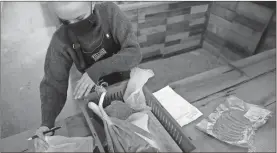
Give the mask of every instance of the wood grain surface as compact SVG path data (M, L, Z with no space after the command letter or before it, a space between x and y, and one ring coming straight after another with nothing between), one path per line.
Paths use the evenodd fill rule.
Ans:
M199 109L204 115L189 125L183 127L184 132L191 138L193 143L197 148L194 152L241 152L247 151L246 149L226 144L207 135L195 128L196 124L200 122L203 118L208 116L221 103L230 95L236 96L246 102L259 105L268 109L273 112L272 116L264 126L257 130L254 146L258 149L255 151L268 152L275 152L275 147L276 139L275 141L276 127L276 90L275 86L276 82L275 59L275 51L267 51L269 52L264 52L250 58L237 62L236 65L244 65L243 70L252 77L246 78L238 75L237 72L226 67L220 67L204 73L176 82L171 85L175 91ZM264 143L266 141L269 143Z

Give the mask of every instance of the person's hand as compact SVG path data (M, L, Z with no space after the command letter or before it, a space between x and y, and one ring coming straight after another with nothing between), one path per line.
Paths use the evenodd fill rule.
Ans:
M34 141L35 151L38 152L42 152L46 151L49 146L45 139L45 137L43 133L44 132L49 130L49 128L45 126L43 126L38 129L37 130L35 134L39 137L37 138L35 138ZM51 133L47 134L50 135L51 135Z
M84 96L86 96L90 93L91 89L95 86L95 84L88 75L87 73L84 73L81 78L78 82L77 86L76 86L73 94L75 99L79 99Z

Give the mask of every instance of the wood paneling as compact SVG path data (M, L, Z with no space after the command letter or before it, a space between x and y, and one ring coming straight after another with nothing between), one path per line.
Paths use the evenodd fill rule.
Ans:
M180 50L185 50L194 46L199 46L200 44L199 40L204 32L206 27L205 23L207 10L210 2L202 1L184 1L180 2L161 3L147 7L141 7L137 9L129 9L125 12L126 14L133 24L134 30L138 35L138 40L140 44L141 49L144 58L151 58L151 56L155 57L159 56L158 54L164 55L165 54L169 54L171 55L175 52L180 52ZM192 39L197 37L197 40Z
M240 54L244 56L248 56L253 55L259 43L264 31L264 29L269 21L270 18L273 11L266 7L255 4L251 2L214 2L212 4L206 33L204 38L209 44L213 45L217 48L221 49L226 49L235 53ZM273 41L272 38L267 38L267 41L264 42L272 44ZM272 34L274 33L276 28L269 28ZM270 27L274 27L274 23L271 23Z

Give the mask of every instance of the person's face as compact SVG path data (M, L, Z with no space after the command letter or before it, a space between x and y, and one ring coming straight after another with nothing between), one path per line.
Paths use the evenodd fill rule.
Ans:
M91 13L94 2L52 2L57 4L54 4L54 10L58 17L63 21L70 24L75 23L84 19L88 17Z

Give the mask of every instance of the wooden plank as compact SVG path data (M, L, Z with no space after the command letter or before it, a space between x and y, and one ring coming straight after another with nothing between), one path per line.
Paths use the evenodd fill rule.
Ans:
M143 59L148 59L152 57L156 57L159 56L157 57L161 56L161 51L162 50L158 49L153 51L149 52L151 51L147 52L142 52Z
M195 82L186 84L180 88L175 88L176 92L177 92L182 95L190 102L194 102L198 100L202 99L213 94L221 91L222 90L227 89L238 84L254 78L260 75L262 75L268 72L275 70L276 66L274 63L276 62L276 61L275 57L250 65L252 66L243 67L239 67L240 69L246 73L249 77L243 76L238 72L234 70L220 74L215 77L211 78L207 80L202 80L199 82ZM197 92L194 91L197 90Z
M195 46L199 44L200 44L200 39L196 40L187 40L180 44L175 45L167 47L165 47L164 51L161 53L164 55L169 54L174 52L178 52L179 51L190 47Z
M180 32L182 33L178 33L173 35L167 35L165 41L166 42L175 41L173 40L181 39L189 37L189 32Z
M199 13L206 12L208 8L208 4L206 4L204 5L192 6L191 11L190 13L193 14Z
M158 50L162 50L160 49L164 48L164 44L163 43L161 44L154 44L148 47L141 48L141 49L142 54L148 54L146 53L156 52Z
M160 26L153 27L142 29L140 31L140 35L151 35L157 33L161 33L166 31L166 26L164 25L158 25Z
M166 35L173 35L178 33L183 32L189 31L189 22L187 21L183 21L181 22L172 24L168 24L166 28Z
M190 21L190 24L188 25L192 26L200 24L204 24L206 19L207 18L204 17L200 18Z
M273 84L275 81L275 73L270 73L257 78L252 80L248 82L240 84L228 90L222 91L197 102L193 103L204 115L198 119L194 122L182 128L186 135L192 139L192 143L196 146L197 150L194 152L219 152L217 151L228 152L230 151L235 152L243 152L248 150L238 147L232 146L217 140L207 135L195 128L196 124L200 122L204 117L206 117L215 110L216 107L225 100L228 95L233 95L249 103L261 105L274 112L273 117L271 117L265 125L258 130L255 140L255 145L259 151L264 152L271 151L275 152L275 136L266 137L264 134L268 135L275 135L276 131L276 108L276 97L269 94L275 91L276 93L276 90ZM272 141L267 145L266 145L260 141L266 139ZM268 96L272 96L274 98L268 98ZM252 94L256 92L258 94ZM263 100L267 98L269 100ZM266 103L267 105L262 104ZM264 146L260 145L263 144Z
M119 5L119 7L122 11L126 11L138 9L145 9L161 5L164 5L172 3L177 3L175 2L171 2L167 1L159 2L155 1L157 2L140 2L129 4Z
M190 14L186 14L184 18L185 21L192 21L199 18L205 17L205 16L207 12L199 12L201 13Z
M208 42L213 42L211 43L215 44L215 46L219 48L225 44L225 40L222 38L216 35L215 33L211 32L209 31L210 30L206 31L206 37L205 37Z
M158 17L156 18L151 19L153 20L146 20L145 22L141 23L139 23L139 29L142 29L154 27L161 25L165 25L166 23L166 18L162 18Z
M256 3L248 2L244 1L246 2L240 1L242 2L238 2L238 5L236 11L239 14L249 18L255 21L262 23L267 23L267 22L270 18L272 11L270 9L260 5L254 4ZM257 11L258 10L260 11Z
M232 70L232 68L227 65L226 66L222 66L218 68L213 69L199 74L171 83L170 85L173 89L177 88L181 88L181 87L186 85L187 84L203 80L212 78L221 74L223 74ZM249 66L272 57L275 56L276 56L276 49L273 49L268 51L249 57L238 61L232 62L233 65L240 68Z
M269 25L272 20L272 19L276 13L275 11L273 12L272 12L269 19L266 23L264 27L263 26L262 34L259 41L258 42L255 47L253 54L256 54L258 51L260 47L262 42L263 42L265 37L266 37L267 30L269 27Z
M197 50L195 49L200 49L202 47L200 43L194 46L189 47L178 51L172 52L167 54L163 54L162 57L164 59L168 58L182 54L187 53L193 51Z
M167 19L167 24L171 24L176 23L183 21L191 21L201 18L205 17L205 12L200 12L202 13L191 14L177 15L179 16L169 17Z
M215 2L215 3L223 7L233 11L236 11L237 3L239 2L233 1L219 1Z
M229 31L229 29L222 27L220 27L216 25L213 23L208 23L207 30L207 31L211 32L215 34L219 37L223 39L224 39Z
M180 44L181 40L182 39L176 39L178 40L169 41L165 43L165 47L172 46L173 45Z
M184 8L186 8L196 6L205 4L209 4L209 2L207 1L183 1L181 2L180 2L169 4L169 9Z
M219 27L223 27L227 29L230 29L231 25L231 22L228 21L218 16L211 14L210 13L209 23L219 26Z
M167 19L167 24L172 24L182 22L185 20L185 15L177 15L179 16L169 17Z
M254 30L258 32L261 32L264 26L264 24L260 22L253 20L249 18L245 17L241 15L236 15L234 19L232 20L234 21L241 24Z
M154 20L158 18L159 19L166 19L167 15L167 13L165 12L161 12L157 13L147 14L145 16L146 21L150 21Z
M203 44L203 48L205 49L211 53L219 59L221 60L220 56L224 56L226 58L230 61L236 61L246 57L241 55L241 53L239 54L237 54L237 52L232 51L225 47L218 47L214 45L207 40L204 40ZM223 61L223 63L227 64L227 63Z
M231 26L231 30L236 31L234 32L238 33L243 36L247 39L253 41L251 42L257 43L259 40L261 36L262 32L257 32L254 30L241 24L234 21L235 22L232 22Z
M216 3L214 3L211 8L211 13L217 16L222 17L222 18L227 20L231 22L232 22L236 14L235 13L235 12L221 6Z
M158 32L160 33L156 33L149 35L147 35L147 41L143 43L140 44L142 48L143 47L148 47L155 44L161 44L165 42L165 32Z
M252 41L244 38L239 34L235 32L228 32L225 39L229 42L232 43L233 47L234 45L238 46L238 48L244 49L246 52L251 54L253 51L254 53L254 51L256 44L255 42L250 42Z
M186 14L189 14L190 13L190 9L192 8L188 7L189 8L186 7L184 8L183 8L171 10L168 12L167 11L167 15L168 19L170 17L178 16Z
M141 14L139 13L144 13L146 15L150 14L157 13L165 12L166 10L170 10L169 5L168 3L163 3L165 4L158 5L154 5L150 7L144 8L139 9L138 13Z

